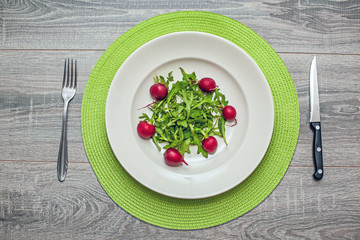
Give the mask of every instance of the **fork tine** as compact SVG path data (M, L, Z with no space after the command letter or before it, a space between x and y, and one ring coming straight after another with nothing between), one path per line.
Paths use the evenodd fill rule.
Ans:
M62 87L66 86L65 85L66 77L67 63L66 59L65 58L64 69L63 82Z
M68 57L67 62L67 78L66 87L69 87L70 75L70 60Z
M74 70L73 63L73 59L71 59L71 75L69 85L69 87L72 87L73 85L73 77L74 79L73 70Z
M77 61L75 58L75 73L74 84L73 86L76 90L77 84Z

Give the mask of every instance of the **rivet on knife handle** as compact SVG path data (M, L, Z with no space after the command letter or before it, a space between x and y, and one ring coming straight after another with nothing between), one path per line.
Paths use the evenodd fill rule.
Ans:
M323 176L323 168L322 149L321 130L321 126L320 122L311 122L311 126L314 132L313 152L314 158L315 167L315 171L314 175L315 179L320 180Z

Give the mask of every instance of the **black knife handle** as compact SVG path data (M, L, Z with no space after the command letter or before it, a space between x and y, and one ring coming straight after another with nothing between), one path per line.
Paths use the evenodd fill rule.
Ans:
M323 164L322 149L321 130L321 126L320 122L311 122L311 128L313 129L314 133L313 152L314 161L315 165L315 169L314 178L318 180L322 179L324 170L323 169Z

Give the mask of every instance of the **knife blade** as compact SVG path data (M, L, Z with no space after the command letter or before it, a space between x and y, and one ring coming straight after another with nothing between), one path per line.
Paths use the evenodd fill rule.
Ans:
M318 180L322 179L324 173L323 166L322 146L321 133L320 109L319 102L318 82L317 78L316 55L311 62L310 73L310 125L314 133L313 142L313 156L314 160L315 168L314 178Z

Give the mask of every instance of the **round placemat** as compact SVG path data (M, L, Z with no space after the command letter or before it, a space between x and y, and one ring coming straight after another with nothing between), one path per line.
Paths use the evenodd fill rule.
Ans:
M148 223L166 228L177 229L199 229L218 225L238 217L252 209L262 202L276 187L284 175L292 158L297 142L299 131L299 108L296 90L288 70L281 59L266 41L246 26L230 18L215 13L191 11L185 11L160 15L143 22L127 31L112 44L99 59L90 76L83 97L81 115L81 124L84 146L90 163L101 185L114 202L130 214ZM234 43L244 50L254 59L265 75L271 89L274 101L275 117L273 135L268 150L260 164L252 174L242 183L230 190L217 196L201 199L180 199L168 197L157 193L145 187L132 178L122 167L114 155L108 142L105 125L105 107L108 90L117 71L126 58L139 47L151 40L162 35L182 31L194 31L210 33L224 38Z

